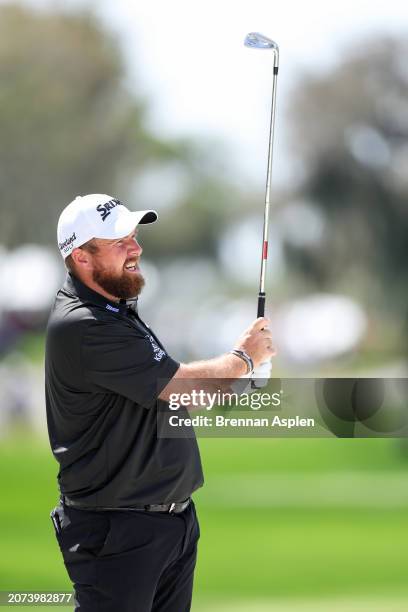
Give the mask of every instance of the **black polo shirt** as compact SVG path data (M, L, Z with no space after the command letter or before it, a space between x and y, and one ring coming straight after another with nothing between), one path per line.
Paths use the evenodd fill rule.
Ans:
M47 421L52 452L60 465L58 477L60 491L71 499L90 507L127 507L143 504L175 502L184 500L204 482L197 443L195 438L157 438L157 411L160 402L157 398L167 381L174 376L179 366L168 354L153 332L138 316L134 300L127 303L110 302L68 273L64 286L57 294L47 327L45 374Z

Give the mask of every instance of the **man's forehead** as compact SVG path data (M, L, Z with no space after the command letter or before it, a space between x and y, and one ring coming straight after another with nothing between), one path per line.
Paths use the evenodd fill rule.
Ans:
M97 244L101 246L106 245L113 244L121 240L127 239L132 237L138 234L138 227L136 227L133 231L126 235L120 238L111 239L95 238L94 239L94 240Z

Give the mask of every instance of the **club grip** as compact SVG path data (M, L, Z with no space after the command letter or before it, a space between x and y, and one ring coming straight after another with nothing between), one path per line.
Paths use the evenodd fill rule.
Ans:
M266 316L265 315L265 304L266 298L265 293L260 293L259 292L258 297L257 317L257 318Z

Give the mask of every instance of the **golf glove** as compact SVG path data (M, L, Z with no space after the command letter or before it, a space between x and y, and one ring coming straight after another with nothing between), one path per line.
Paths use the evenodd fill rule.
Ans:
M272 366L272 361L269 360L261 364L250 373L243 375L233 383L232 388L233 391L239 394L248 394L253 392L254 390L262 388L266 386L271 376Z
M272 368L272 361L271 359L261 364L256 368L254 370L251 375L252 387L256 389L262 388L266 386L271 376Z

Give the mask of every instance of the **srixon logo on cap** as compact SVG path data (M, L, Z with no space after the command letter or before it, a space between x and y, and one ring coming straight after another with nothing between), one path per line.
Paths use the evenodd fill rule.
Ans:
M65 253L67 253L70 249L72 247L72 243L76 240L76 236L75 231L71 236L67 238L62 242L59 243L59 249Z
M124 205L117 199L113 199L103 204L99 204L96 208L101 215L102 221L106 221L105 220L110 214L111 209L112 209L119 205Z

